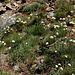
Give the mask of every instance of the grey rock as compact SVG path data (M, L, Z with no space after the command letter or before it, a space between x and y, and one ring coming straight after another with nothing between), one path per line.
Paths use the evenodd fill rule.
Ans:
M12 15L12 11L6 11L5 13L0 16L0 30L5 28L6 26L10 26L14 24L15 24L16 20L16 17L13 13Z

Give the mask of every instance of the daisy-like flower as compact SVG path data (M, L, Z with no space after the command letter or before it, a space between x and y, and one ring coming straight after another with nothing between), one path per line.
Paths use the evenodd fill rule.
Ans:
M68 41L72 42L74 40L71 39Z
M55 52L56 53L57 53L56 49Z
M41 21L42 25L44 22L45 21Z
M66 17L70 18L72 16L69 15Z
M63 67L60 67L61 70L63 70Z
M50 44L48 43L50 42L46 42L46 45Z
M69 64L68 62L68 66L71 66L70 62Z
M15 40L12 40L13 43L15 43Z
M75 40L71 41L74 43L75 43Z
M56 68L58 68L58 65L55 65Z
M26 41L26 46L28 44Z
M62 26L66 28L68 26L66 25Z
M6 33L8 32L3 32Z
M11 49L11 47L8 47L8 49Z
M30 14L31 17L33 14Z
M67 54L66 56L65 54L65 58L68 58Z
M52 39L55 37L51 36L49 37Z
M73 73L72 75L74 75Z
M73 13L73 11L70 12Z
M56 31L56 35L59 35L58 31L57 33Z
M59 66L62 66L60 65L62 64L58 63Z
M4 43L4 41L1 42Z
M65 45L68 43L64 42L64 46Z
M2 44L5 45L6 45L6 43Z
M23 22L24 24L28 22L26 21Z
M73 32L75 32L75 29L72 29Z
M30 17L27 18L30 19Z
M63 20L61 17L60 20Z
M65 20L65 18L62 19Z
M53 17L51 18L55 20L57 18Z

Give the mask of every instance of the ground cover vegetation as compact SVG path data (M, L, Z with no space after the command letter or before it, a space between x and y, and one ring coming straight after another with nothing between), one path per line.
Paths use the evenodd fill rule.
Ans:
M23 73L23 75L59 75L75 75L75 9L74 7L75 1L70 2L70 3L66 1L57 1L54 10L54 16L51 16L44 10L48 7L46 3L48 1L42 0L36 0L36 2L29 5L30 4L23 5L20 7L18 11L24 14L22 15L17 16L16 22L15 24L11 26L7 26L7 27L0 31L0 54L4 53L4 54L8 55L7 61L9 65L10 66L14 67L14 66L18 65L18 68L19 67L17 71L14 71L15 75L19 75L22 71ZM3 75L13 75L12 73L8 74L1 71L0 74ZM13 71L12 68L11 70Z

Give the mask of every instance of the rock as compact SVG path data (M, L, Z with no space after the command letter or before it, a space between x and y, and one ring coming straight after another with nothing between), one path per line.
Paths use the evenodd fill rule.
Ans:
M17 7L19 7L19 5L18 4L14 2L13 4Z
M36 64L34 64L33 63L32 68L34 68L38 65Z
M2 5L4 4L0 3L0 7L2 7Z
M21 1L17 1L17 4L21 4Z
M0 30L5 28L6 26L10 26L16 23L16 17L13 13L12 11L6 11L5 13L0 16Z
M49 15L50 16L54 16L54 11L52 11L48 13Z
M1 11L6 11L6 8L5 7L1 7L0 10Z
M50 7L47 7L46 10L48 12L54 9Z
M8 10L13 10L13 9L10 3L6 4L7 11Z

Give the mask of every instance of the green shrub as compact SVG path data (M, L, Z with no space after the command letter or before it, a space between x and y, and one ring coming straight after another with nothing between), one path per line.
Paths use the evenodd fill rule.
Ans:
M39 6L39 4L37 3L34 3L30 4L29 6L29 4L21 6L19 10L20 11L24 12L23 13L27 12L31 12L36 11Z

